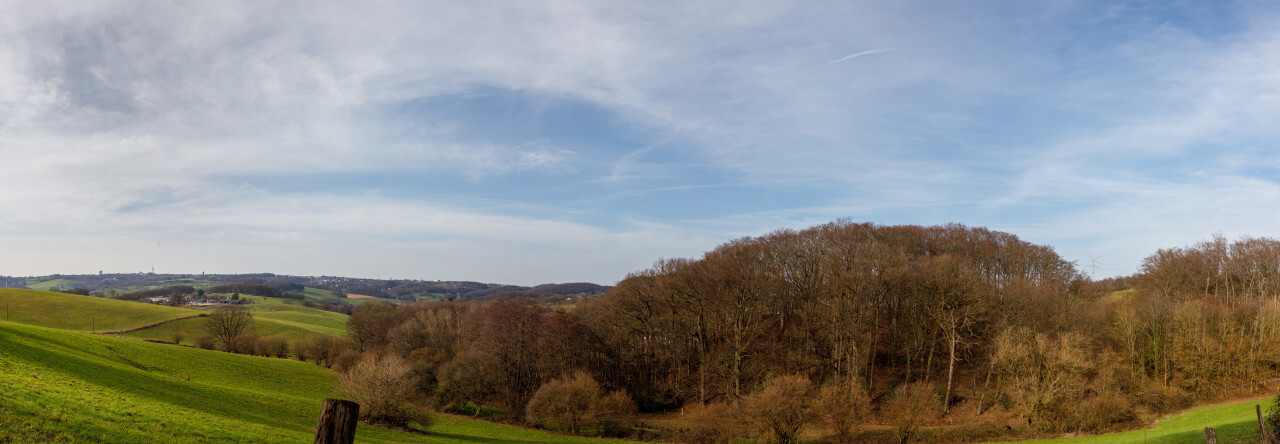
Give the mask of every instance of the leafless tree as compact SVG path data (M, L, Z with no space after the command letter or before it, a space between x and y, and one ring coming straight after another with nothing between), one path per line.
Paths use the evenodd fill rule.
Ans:
M206 331L225 348L231 347L235 337L250 330L253 322L253 315L251 310L241 307L221 307L206 317Z

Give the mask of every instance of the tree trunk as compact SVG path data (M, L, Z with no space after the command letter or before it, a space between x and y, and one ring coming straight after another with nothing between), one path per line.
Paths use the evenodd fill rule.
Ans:
M945 414L949 413L949 409L955 364L956 360L956 346L958 341L954 337L954 335L948 339L949 344L950 354L948 369L948 373L947 386L943 401L944 413Z

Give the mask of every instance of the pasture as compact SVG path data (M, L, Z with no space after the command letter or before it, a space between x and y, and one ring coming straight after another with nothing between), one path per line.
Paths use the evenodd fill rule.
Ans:
M188 309L70 294L22 289L0 288L0 320L74 331L111 331L129 329L167 320L200 314L200 311Z
M312 437L322 398L334 396L335 378L329 370L309 364L288 360L256 357L0 322L0 392L0 435L13 442L98 441L129 443L174 442L308 442ZM556 435L528 429L439 414L426 435L361 425L357 434L359 442L483 443L487 442L574 443L617 441Z

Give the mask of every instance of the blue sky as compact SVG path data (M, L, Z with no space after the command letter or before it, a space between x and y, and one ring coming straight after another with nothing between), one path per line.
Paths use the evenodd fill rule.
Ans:
M117 272L266 272L518 283L588 281L609 284L664 257L694 257L726 240L846 218L883 224L964 224L1002 230L1048 246L1099 277L1130 274L1156 249L1183 246L1212 236L1275 236L1280 208L1280 26L1280 8L1268 2L1071 1L1051 2L710 1L704 2L386 2L355 7L346 2L101 2L0 3L0 208L0 275Z

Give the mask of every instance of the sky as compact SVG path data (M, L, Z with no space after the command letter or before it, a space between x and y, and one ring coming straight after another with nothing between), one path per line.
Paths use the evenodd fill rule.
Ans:
M1047 245L1095 278L1133 274L1156 249L1185 246L1214 236L1280 237L1280 5L1272 2L1112 1L549 1L435 2L258 1L176 2L0 0L0 271L0 275L107 273L270 273L530 284L586 281L609 285L661 258L696 257L726 241L785 228L799 229L844 218L887 225L959 223L1010 232L1029 242Z

